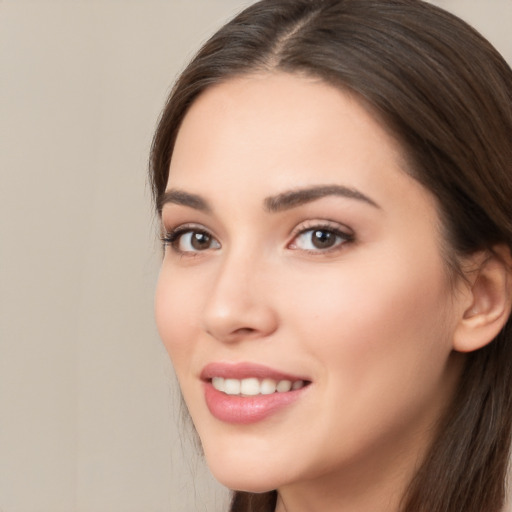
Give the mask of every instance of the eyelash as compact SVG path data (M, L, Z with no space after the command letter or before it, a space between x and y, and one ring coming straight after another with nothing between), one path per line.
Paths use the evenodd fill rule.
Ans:
M310 225L302 226L293 232L292 237L292 242L287 244L287 248L299 250L311 254L317 255L326 254L340 250L342 246L355 240L354 235L346 230L341 229L338 224L334 225L327 222L315 222L311 221ZM220 244L212 234L206 229L200 226L191 224L185 224L165 232L161 238L164 248L169 247L177 254L190 257L198 256L202 252L212 249L209 247L203 250L183 250L179 248L178 244L182 236L189 234L196 234L208 236L211 241L215 241L218 246L213 249L220 249ZM321 232L336 236L335 243L332 247L311 249L302 249L297 247L297 241L300 237L312 232Z

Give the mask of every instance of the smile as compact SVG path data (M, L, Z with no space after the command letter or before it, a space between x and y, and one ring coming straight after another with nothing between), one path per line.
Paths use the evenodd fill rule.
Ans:
M206 366L201 373L206 404L211 414L220 421L233 424L248 424L261 421L292 405L306 392L312 382L304 376L294 375L270 368L259 364L249 363L211 363Z
M211 378L212 385L215 389L228 395L248 396L265 395L270 395L274 393L282 393L300 389L307 384L302 380L297 380L293 381L285 379L277 381L271 378L259 379L255 377L240 379L217 377Z

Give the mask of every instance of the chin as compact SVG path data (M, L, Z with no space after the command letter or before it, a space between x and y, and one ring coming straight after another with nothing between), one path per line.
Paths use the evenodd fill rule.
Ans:
M285 483L283 478L286 474L281 465L268 461L263 461L261 457L250 457L246 450L241 450L236 453L229 455L225 453L220 457L218 453L214 455L204 448L206 461L210 471L218 482L228 488L234 490L257 493L261 493L273 490Z
M241 491L255 493L262 493L274 490L280 486L279 482L274 479L266 477L260 478L248 473L242 474L230 471L215 471L209 466L212 473L215 478L220 484L233 491Z

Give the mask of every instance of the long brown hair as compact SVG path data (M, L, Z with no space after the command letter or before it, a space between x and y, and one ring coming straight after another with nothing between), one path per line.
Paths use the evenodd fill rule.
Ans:
M398 138L409 161L411 175L436 196L446 238L446 258L450 269L457 273L459 257L480 250L491 250L498 243L512 248L512 71L496 50L477 32L455 16L420 0L263 0L249 7L217 32L204 46L179 78L163 111L153 143L151 158L151 177L156 205L166 186L174 143L181 123L191 104L209 86L243 74L275 70L314 76L358 95ZM425 460L410 485L402 502L403 512L498 512L503 506L512 421L512 326L510 318L503 330L491 344L469 355L456 395ZM276 491L261 494L235 492L230 512L273 512L276 502Z

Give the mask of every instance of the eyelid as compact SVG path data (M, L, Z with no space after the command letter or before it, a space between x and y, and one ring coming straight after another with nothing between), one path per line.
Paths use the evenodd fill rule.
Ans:
M323 229L327 230L338 231L342 234L348 237L354 237L355 235L354 231L346 225L339 222L334 221L325 219L315 219L311 220L307 220L299 224L292 230L291 237L294 237L306 231L314 229Z

